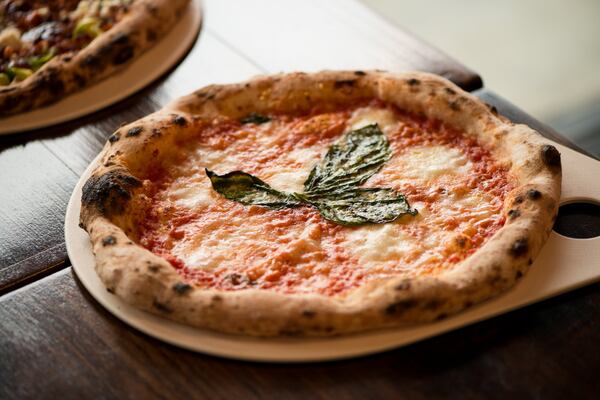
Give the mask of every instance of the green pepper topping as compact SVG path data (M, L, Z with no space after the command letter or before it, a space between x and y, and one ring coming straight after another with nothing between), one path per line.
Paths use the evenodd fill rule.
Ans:
M93 17L85 17L79 21L74 29L73 34L73 39L77 38L81 36L85 36L89 37L93 39L102 33L100 26L100 22L97 18Z
M54 49L50 49L46 54L39 56L35 57L31 57L27 60L29 64L33 70L37 70L42 67L42 66L53 58L55 54Z
M5 73L0 73L0 86L4 86L8 85L11 81L10 77Z
M31 69L25 68L24 68L11 67L7 69L7 74L17 81L22 81L26 79L34 73Z

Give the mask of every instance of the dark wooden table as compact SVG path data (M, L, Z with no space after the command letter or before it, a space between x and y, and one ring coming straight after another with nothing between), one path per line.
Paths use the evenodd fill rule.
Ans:
M523 309L395 351L349 361L302 365L270 365L226 360L182 350L145 336L117 320L90 297L72 272L64 245L63 227L66 204L79 176L101 148L107 137L122 123L132 121L162 107L167 101L209 83L239 81L257 74L294 70L351 69L424 70L441 74L490 103L514 121L526 122L548 137L573 147L566 139L483 87L479 76L446 55L396 27L355 1L262 2L205 0L205 20L199 39L184 61L169 74L141 92L113 106L72 122L23 134L0 137L0 365L0 398L326 398L484 398L597 398L600 394L598 375L600 368L600 284L596 284Z

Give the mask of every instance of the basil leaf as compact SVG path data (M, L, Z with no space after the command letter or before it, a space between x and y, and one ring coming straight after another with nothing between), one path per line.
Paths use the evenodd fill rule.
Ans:
M205 170L215 190L227 198L245 204L259 205L275 209L287 207L295 207L303 204L315 207L325 219L338 224L352 226L370 223L384 223L391 222L406 214L417 216L417 210L411 208L405 196L389 188L360 188L359 186L376 173L391 156L389 145L386 137L376 124L348 132L339 142L331 146L321 163L315 166L304 184L305 193L288 193L277 191L258 178L241 171L234 171L224 175L218 175L209 170Z
M362 184L379 170L385 162L389 160L391 153L387 139L376 123L347 133L339 142L331 146L321 163L314 167L304 185L305 192L324 193L346 187L356 187Z
M258 124L262 124L270 121L272 119L268 117L257 113L251 113L245 117L240 119L240 123L244 124L251 123Z
M305 194L298 196L318 209L323 218L342 225L360 225L368 223L384 223L391 222L406 214L416 215L417 211L412 209L404 196L388 188L356 188L348 190L334 192L324 195Z
M236 201L246 205L258 205L274 209L278 209L288 207L294 207L302 204L294 195L278 191L269 186L268 184L256 177L241 171L234 171L223 175L219 175L207 169L204 169L211 182L213 189L228 199Z

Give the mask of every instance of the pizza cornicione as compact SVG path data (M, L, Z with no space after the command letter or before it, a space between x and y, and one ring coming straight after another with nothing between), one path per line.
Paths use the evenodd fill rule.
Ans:
M93 241L97 273L110 292L137 307L186 324L231 333L268 336L289 335L332 335L441 319L509 289L527 271L550 233L557 210L561 178L560 154L555 147L527 126L512 124L476 98L438 76L423 73L325 72L312 74L294 73L256 78L241 84L208 86L116 131L109 139L92 174L83 187L81 222Z
M53 0L49 1L27 0L0 0L0 115L17 113L49 104L102 79L113 73L150 47L170 29L176 22L189 0Z

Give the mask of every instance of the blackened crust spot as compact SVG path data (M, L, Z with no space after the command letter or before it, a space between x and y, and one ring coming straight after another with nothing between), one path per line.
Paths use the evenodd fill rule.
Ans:
M154 273L158 272L161 268L161 266L157 264L151 264L153 265L149 265L148 268L149 271Z
M523 273L520 271L516 271L515 278L517 280L521 279L523 277Z
M316 312L312 310L304 310L302 313L303 316L307 318L314 318L316 314Z
M413 78L411 78L406 81L409 86L416 86L420 85L421 81L417 79Z
M156 41L158 37L157 33L153 29L149 29L146 33L146 37L148 41L152 42Z
M334 88L337 89L344 87L353 87L356 81L355 79L348 79L346 80L338 80L334 82Z
M510 252L513 257L518 257L522 256L526 254L528 250L528 244L527 239L523 238L516 240L513 244L510 249Z
M135 127L134 127L128 130L126 134L126 137L132 137L137 136L143 131L143 127L139 126Z
M175 292L181 295L185 294L186 293L192 289L192 286L186 283L182 282L178 282L174 284L172 288Z
M171 308L155 299L153 303L153 306L158 310L164 313L171 313L172 311L172 309Z
M449 107L454 111L460 111L461 108L459 103L457 102L459 101L450 101L452 102L448 102Z
M516 209L511 209L508 213L509 218L512 220L513 220L517 218L521 215L520 211Z
M120 65L125 63L130 60L133 56L134 54L134 50L132 46L126 46L117 52L112 61L114 65Z
M86 78L81 75L77 74L75 74L74 77L74 79L79 88L86 86L87 82Z
M182 126L186 126L187 122L187 120L183 117L179 115L178 115L173 118L173 122L177 125Z
M540 199L542 195L541 192L535 189L529 189L527 192L527 197L532 200L536 200Z
M367 75L366 72L359 70L355 71L354 70L354 74L358 76L363 76Z
M55 96L58 96L64 93L65 87L63 82L59 74L56 70L52 69L50 70L46 70L44 74L40 76L35 85L50 92Z
M402 300L398 302L393 303L386 307L384 311L386 315L393 315L398 314L404 312L404 311L414 307L418 304L415 300L411 299L405 299L407 300Z
M140 181L134 177L121 171L110 171L100 176L92 176L85 184L83 188L82 203L87 206L95 206L101 213L119 213L123 212L125 204L131 197L131 193L133 189L141 185Z
M561 167L561 156L558 150L554 146L550 145L543 145L541 151L542 159L547 166L554 167Z
M455 95L456 93L456 91L451 88L445 88L446 93L450 95Z
M157 138L161 136L161 133L159 129L158 128L154 128L152 131L152 133L151 137L153 138Z
M519 195L520 196L517 196L514 200L513 204L517 205L522 203L524 200L523 196Z
M120 139L120 135L117 131L116 133L112 134L108 139L110 143L112 143L116 142Z
M117 241L115 237L111 235L107 236L102 239L102 245L105 246L113 245L117 243Z

